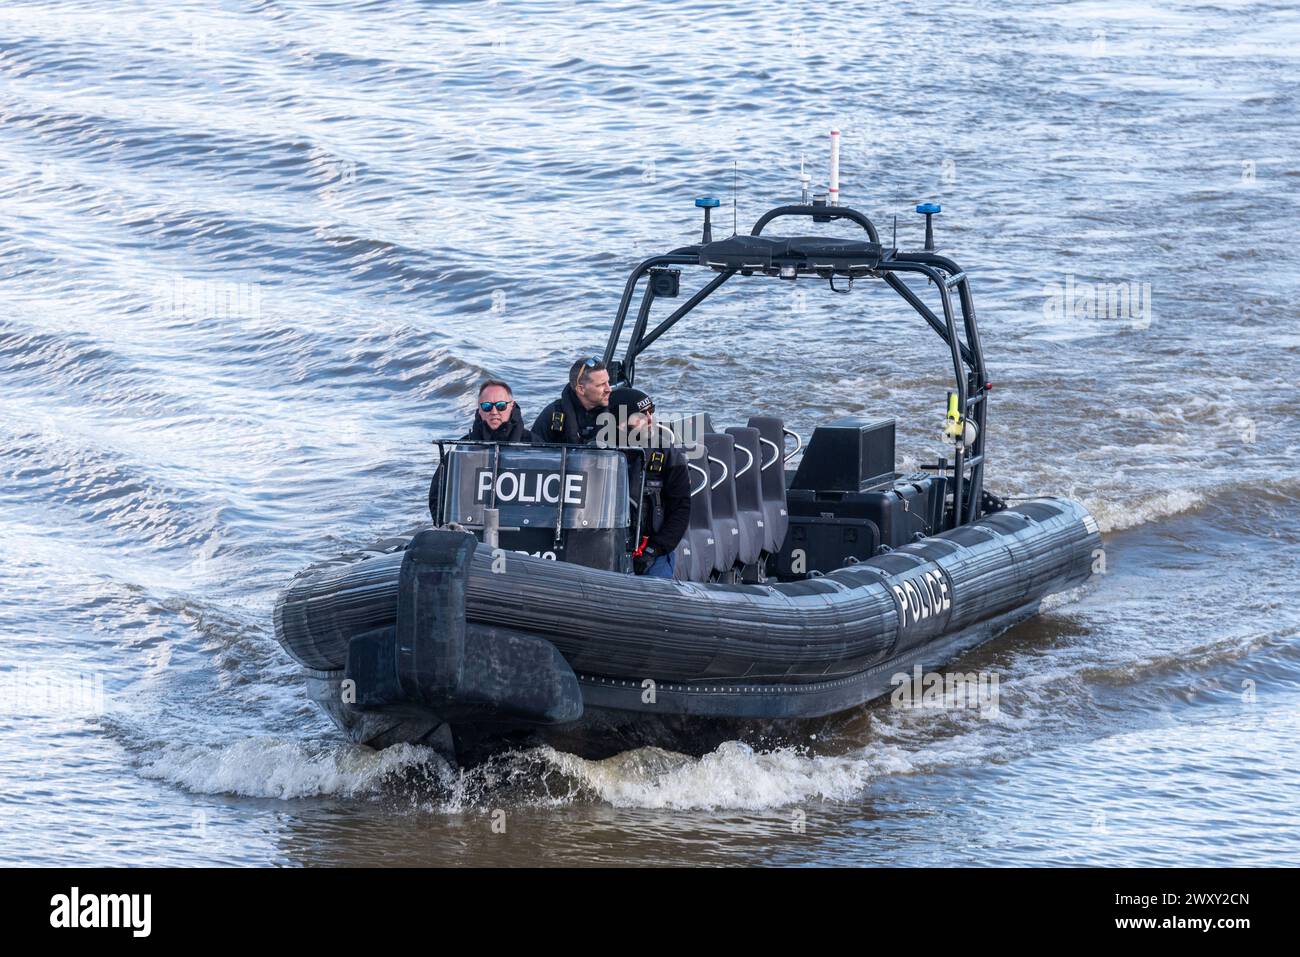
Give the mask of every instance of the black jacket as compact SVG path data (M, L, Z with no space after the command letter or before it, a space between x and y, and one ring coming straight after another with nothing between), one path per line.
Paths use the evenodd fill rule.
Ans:
M510 418L496 430L489 429L481 416L475 413L472 428L461 438L462 442L471 440L490 442L531 444L534 440L532 434L525 427L517 401L512 408ZM432 480L429 491L429 508L433 522L438 523L439 489L444 464L440 462Z
M673 552L688 528L691 508L691 482L684 452L678 448L638 450L629 452L629 490L632 497L642 494L640 510L641 534L662 554ZM644 473L645 486L643 494L641 484Z
M592 410L585 409L571 386L565 385L560 398L545 407L534 422L531 432L536 442L572 444L588 444L595 438L600 426L598 418L606 409L602 407Z

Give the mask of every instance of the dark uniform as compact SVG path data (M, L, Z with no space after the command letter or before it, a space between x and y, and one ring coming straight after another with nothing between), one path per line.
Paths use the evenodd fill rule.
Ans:
M640 520L640 534L646 543L634 561L636 573L672 578L675 568L675 550L689 526L691 503L691 482L684 452L676 448L629 450L629 469L630 491L634 497L641 491L640 506L632 521Z
M510 416L497 430L490 429L482 417L475 413L472 427L467 434L461 437L462 442L470 440L488 442L530 444L535 440L529 430L525 429L517 401L511 410ZM429 507L432 519L436 525L439 521L439 489L444 464L440 462L429 488Z
M560 398L543 408L532 427L533 440L537 442L569 444L587 444L594 440L600 427L599 416L606 411L604 407L588 410L584 407L572 387L566 384Z
M691 505L691 482L684 452L677 448L659 447L649 434L633 439L620 432L622 442L630 442L637 446L626 451L629 461L629 490L637 505L637 514L633 517L634 529L639 518L641 541L637 543L633 564L636 575L672 578L675 571L675 549L688 528ZM653 413L653 402L647 393L624 385L610 394L608 410L623 429L633 415ZM663 435L659 429L652 429L654 438Z

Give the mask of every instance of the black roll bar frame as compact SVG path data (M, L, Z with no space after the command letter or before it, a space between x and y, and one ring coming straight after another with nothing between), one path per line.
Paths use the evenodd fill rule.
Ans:
M883 250L871 276L881 279L903 299L949 347L959 410L976 425L976 437L969 447L957 446L951 468L953 483L952 528L977 520L983 498L988 379L978 332L969 276L952 259L929 251L904 252L891 248ZM738 272L736 268L724 268L651 330L647 328L655 296L652 284L647 283L621 364L614 359L638 284L656 266L701 266L701 245L697 244L645 259L633 269L625 285L602 358L617 382L634 385L636 357ZM820 222L846 219L860 226L872 243L880 244L877 229L866 215L849 207L817 205L789 205L771 208L756 221L749 235L758 236L773 220L786 217L805 217ZM903 278L903 273L921 276L938 289L941 313L936 313ZM950 293L957 289L956 309ZM957 323L957 307L961 314L961 329Z

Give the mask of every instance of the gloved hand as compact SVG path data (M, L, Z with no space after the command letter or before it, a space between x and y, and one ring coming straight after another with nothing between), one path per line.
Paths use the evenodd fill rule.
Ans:
M644 575L652 563L662 554L658 548L652 544L647 544L641 551L639 555L634 555L633 560L633 570L636 575Z

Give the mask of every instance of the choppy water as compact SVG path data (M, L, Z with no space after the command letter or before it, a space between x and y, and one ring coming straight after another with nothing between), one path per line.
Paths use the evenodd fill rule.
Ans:
M1289 3L992 3L795 6L773 2L614 3L8 2L0 8L0 482L0 861L46 863L1300 863L1300 642L1294 591L1300 540L1297 419L1300 12ZM993 379L989 487L1011 496L1047 491L1082 498L1106 528L1107 574L964 660L1001 677L998 715L868 708L804 750L759 754L734 744L700 760L646 750L595 763L541 750L458 773L418 748L354 749L306 703L295 669L271 636L274 594L300 566L421 522L434 435L460 431L480 376L507 375L530 413L551 397L570 356L600 347L632 262L696 237L695 194L728 192L738 162L742 229L768 206L796 198L799 154L821 178L825 129L844 130L843 197L917 245L916 201L940 199L939 243L971 272ZM931 456L946 384L939 342L884 288L830 298L818 286L735 281L642 361L639 377L676 408L708 407L725 424L770 408L800 430L848 411L893 414L912 459ZM1051 285L1150 282L1150 313L1111 318L1052 306Z

